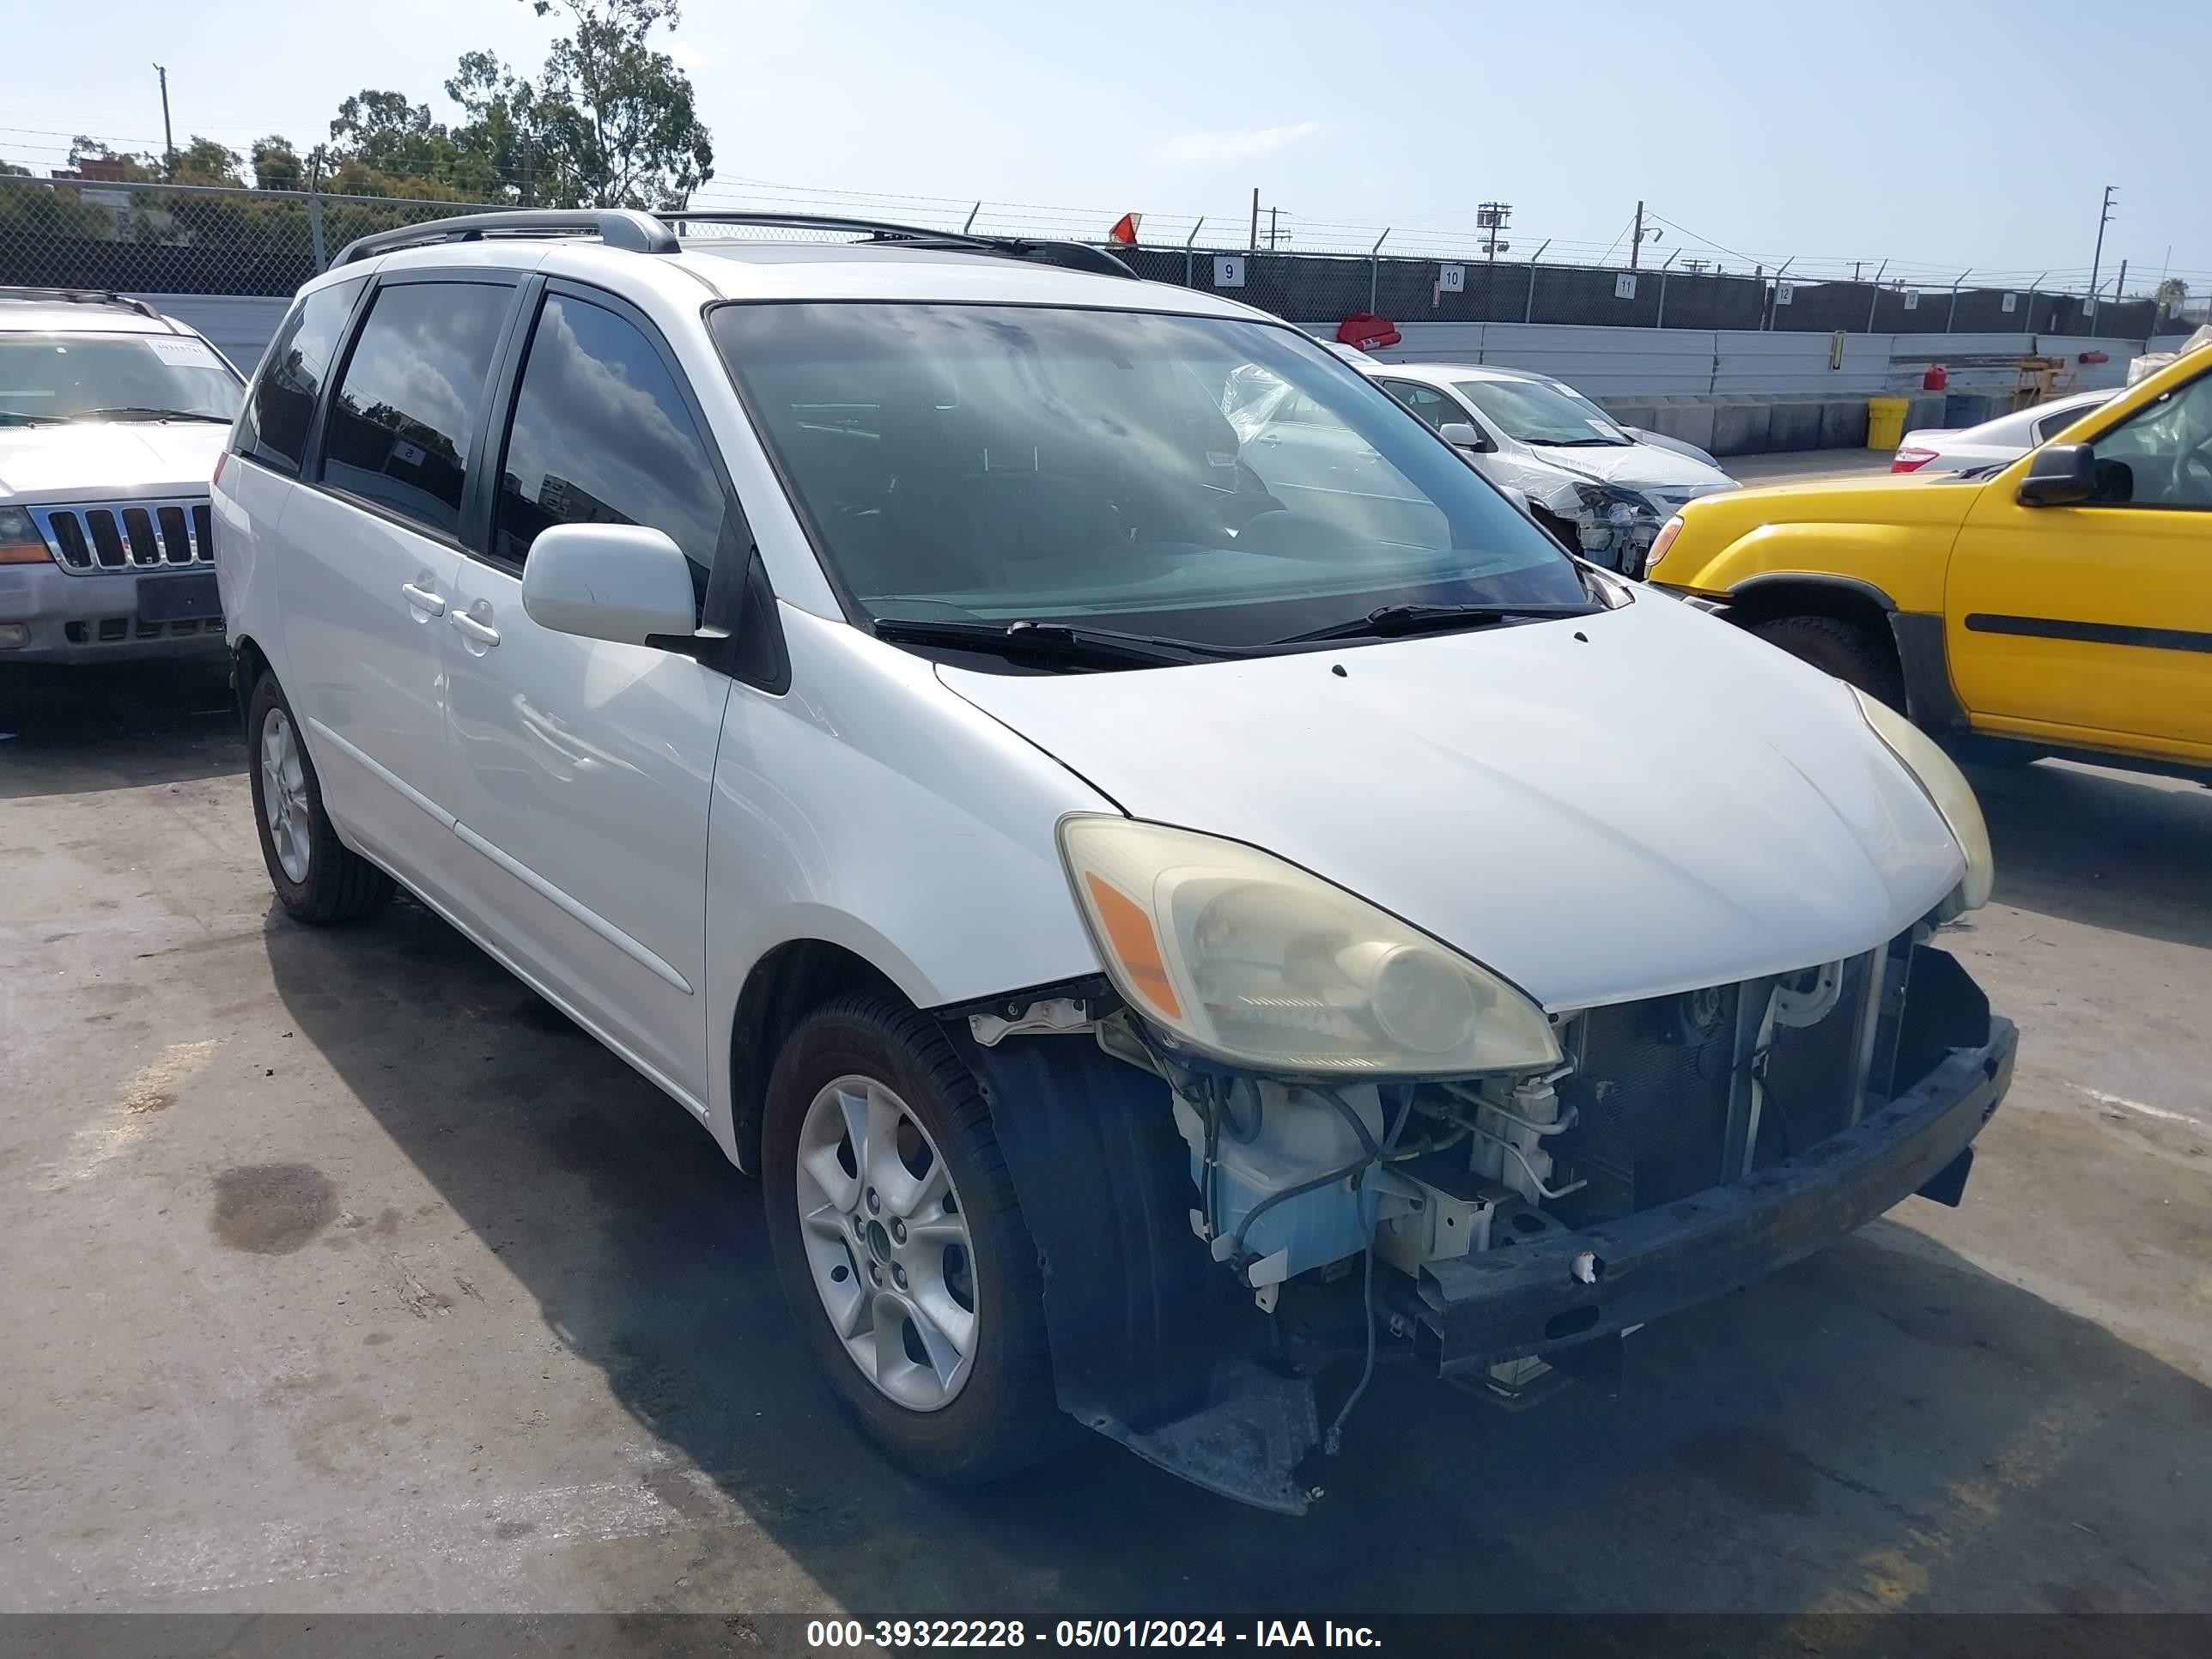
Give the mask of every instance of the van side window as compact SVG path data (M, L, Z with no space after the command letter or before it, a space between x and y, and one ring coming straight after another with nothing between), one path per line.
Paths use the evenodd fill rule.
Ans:
M273 341L248 398L234 444L237 451L283 471L296 473L301 466L312 416L335 351L366 277L362 276L316 290L300 303Z
M378 292L343 375L328 423L322 477L325 484L450 538L456 535L472 438L481 413L489 369L514 290L507 285L435 282L392 284Z
M722 524L726 501L707 449L675 382L653 344L630 321L605 307L556 293L544 302L521 377L500 479L491 546L495 556L520 565L538 532L554 525L593 522L646 526L666 532L700 570L710 568Z

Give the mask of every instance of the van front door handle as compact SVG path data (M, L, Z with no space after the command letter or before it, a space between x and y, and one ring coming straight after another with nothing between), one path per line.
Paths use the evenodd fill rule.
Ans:
M434 617L443 615L447 610L447 604L442 597L412 583L402 584L401 591L410 605Z
M451 613L450 621L472 641L487 647L497 646L501 637L499 631L465 611L456 611Z

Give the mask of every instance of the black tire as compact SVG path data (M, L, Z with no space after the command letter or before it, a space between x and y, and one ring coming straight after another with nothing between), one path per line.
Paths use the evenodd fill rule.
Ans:
M882 992L839 997L809 1015L790 1036L775 1065L764 1103L763 1182L773 1255L787 1300L817 1364L865 1433L899 1465L924 1479L956 1485L980 1484L1024 1468L1064 1446L1073 1426L1056 1405L1038 1259L981 1091L933 1022ZM815 1097L837 1078L856 1073L889 1086L920 1121L944 1158L969 1226L979 1325L972 1371L956 1395L935 1411L911 1410L882 1393L848 1353L817 1291L799 1229L797 1157L802 1123Z
M392 877L343 845L324 809L319 781L295 718L274 675L264 674L254 685L247 706L249 770L257 829L266 869L280 902L296 921L320 925L355 919L386 905L396 890ZM275 844L268 816L262 754L264 739L273 716L280 714L289 726L299 753L308 821L308 861L303 879L295 881L285 871Z
M1761 639L1844 681L1900 713L1906 713L1906 700L1901 670L1893 648L1856 623L1828 616L1804 615L1778 617L1755 624L1752 630Z

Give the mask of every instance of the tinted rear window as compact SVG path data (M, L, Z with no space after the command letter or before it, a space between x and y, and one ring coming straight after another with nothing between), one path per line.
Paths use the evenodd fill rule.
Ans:
M347 365L331 413L323 474L325 483L450 537L457 533L460 506L489 367L514 293L507 285L420 282L388 287L378 293Z
M323 384L365 276L319 289L304 299L279 332L258 374L239 431L237 446L242 452L288 471L297 471L303 458L309 423Z

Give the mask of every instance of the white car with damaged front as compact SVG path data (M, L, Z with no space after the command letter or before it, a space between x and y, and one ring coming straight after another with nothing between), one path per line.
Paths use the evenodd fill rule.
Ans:
M735 1163L762 1176L776 1267L815 1358L862 1427L909 1469L952 1480L998 1474L1049 1451L1070 1419L1246 1502L1302 1510L1321 1431L1312 1378L1403 1362L1515 1399L1607 1369L1626 1329L1789 1261L1917 1191L1955 1203L1977 1133L2008 1081L2014 1036L1932 936L1987 898L1993 871L1978 807L1954 766L1887 709L1724 624L1571 559L1400 404L1286 325L1232 302L1133 280L1091 251L853 228L853 243L684 237L645 215L562 215L373 239L302 293L216 479L219 556L265 861L284 907L314 923L365 914L401 882L697 1117ZM1328 441L1310 448L1249 440L1224 412L1263 377L1292 387Z
M1711 455L1681 441L1622 425L1574 388L1548 375L1492 366L1376 363L1362 370L1441 433L1492 482L1519 493L1535 517L1567 546L1610 569L1640 576L1647 551L1662 526L1689 500L1740 487Z

